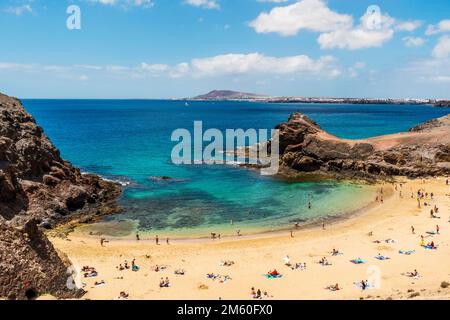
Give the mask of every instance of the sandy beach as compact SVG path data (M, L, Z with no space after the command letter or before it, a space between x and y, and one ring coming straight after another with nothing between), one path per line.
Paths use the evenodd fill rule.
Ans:
M292 237L289 231L271 234L218 239L177 241L167 244L164 235L160 234L160 244L156 246L154 237L142 237L141 241L126 239L108 238L108 242L101 246L99 237L89 236L76 231L70 234L67 239L50 238L57 250L68 257L77 271L77 281L87 292L83 299L118 299L120 291L129 294L128 299L253 299L251 289L261 290L264 299L450 299L450 287L440 286L444 282L450 282L450 186L446 185L446 177L423 180L398 179L396 184L379 185L384 195L383 200L353 216L323 226L316 226L294 231ZM97 277L85 278L81 271L83 266L93 267L98 273ZM139 270L135 272L129 269L121 271L116 267L126 262L131 266L133 258ZM297 263L306 264L306 269L293 269L285 265L287 255L293 267ZM281 274L282 278L268 279L266 273L275 269ZM426 249L420 245L423 234L425 244L433 242L438 249ZM418 206L417 193L419 189L428 194ZM170 281L170 287L159 288L160 280L167 277ZM357 286L363 280L368 280L370 287L364 291ZM430 209L438 207L436 218L430 217ZM416 269L419 277L411 277L406 274ZM350 260L361 258L365 262L357 265ZM340 290L333 291L326 288L337 284ZM223 261L235 262L230 266L220 266ZM330 265L318 264L324 256ZM175 275L177 269L184 269L185 275ZM164 270L155 273L156 266L166 266ZM340 255L331 255L333 249L339 250ZM208 278L206 274L215 274L216 279ZM383 260L375 259L379 254L387 259ZM105 284L96 286L97 281Z

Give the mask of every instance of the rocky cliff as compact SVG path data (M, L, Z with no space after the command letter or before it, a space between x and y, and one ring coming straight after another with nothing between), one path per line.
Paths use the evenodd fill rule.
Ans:
M15 299L23 299L44 293L49 293L59 297L77 296L81 293L66 286L68 276L66 272L68 265L60 258L51 244L42 232L40 228L51 228L60 223L75 220L88 221L100 216L112 213L118 209L115 201L121 192L119 185L104 181L95 175L84 175L68 162L62 159L59 152L52 144L30 114L26 112L19 100L0 94L0 266L0 297Z
M374 179L398 176L418 177L444 175L450 174L450 115L426 123L413 128L408 132L360 140L350 140L338 138L326 132L316 123L305 115L298 113L294 113L287 122L276 127L280 130L280 150L281 174L288 177L318 177Z

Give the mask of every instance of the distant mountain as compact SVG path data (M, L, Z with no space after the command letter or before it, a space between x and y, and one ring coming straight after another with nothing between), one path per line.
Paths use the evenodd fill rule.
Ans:
M199 100L247 100L262 99L267 98L270 96L257 94L241 92L226 90L214 90L206 94L197 96L192 99Z

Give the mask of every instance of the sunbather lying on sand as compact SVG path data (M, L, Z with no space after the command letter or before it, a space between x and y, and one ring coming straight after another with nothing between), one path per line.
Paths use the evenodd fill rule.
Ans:
M382 261L385 260L389 260L390 258L391 257L384 256L379 253L375 258Z
M399 250L399 253L405 255L411 255L415 253L415 250Z
M306 270L306 263L295 263L295 265L291 266L291 269L294 270Z
M337 251L334 247L331 253L332 256L338 256L344 254L342 253L338 250Z
M416 269L412 272L407 272L405 275L412 278L419 278L420 276L417 270Z
M164 278L166 279L161 278L159 286L161 287L159 288L169 287L171 286L170 281L168 277Z
M334 291L338 291L342 289L340 288L338 283L334 284L336 285L331 285L327 287L326 288L326 289L334 292Z
M94 270L84 273L84 278L90 278L97 277L98 275L97 271L94 268Z
M256 290L255 289L253 286L251 289L251 295L253 299L260 299L272 297L266 292L268 291L261 292L261 290L260 289Z
M287 254L284 258L283 256L283 261L285 265L289 267L291 266L290 258Z
M235 262L230 260L224 260L226 261L222 261L220 265L220 266L224 266L229 267L235 264Z
M167 267L163 265L157 265L153 267L152 266L152 270L156 272L161 272L167 269Z
M177 275L185 275L185 270L183 269L178 269L173 272Z
M319 262L319 264L321 264L323 266L330 266L333 264L329 262L326 258L327 257L323 257Z
M437 245L435 245L434 241L431 241L431 242L425 245L421 245L426 249L435 250L437 249Z

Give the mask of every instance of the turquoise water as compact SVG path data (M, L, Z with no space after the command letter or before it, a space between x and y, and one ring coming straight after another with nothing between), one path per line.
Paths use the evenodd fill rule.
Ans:
M139 230L173 232L179 234L197 232L194 230L227 230L252 228L275 229L297 221L301 222L351 211L366 204L373 199L372 194L363 187L350 184L326 182L318 183L304 182L290 183L261 176L255 171L229 166L177 166L171 163L171 151L176 142L171 142L172 131L179 128L193 129L193 121L202 120L204 129L217 128L221 130L239 128L271 129L278 123L285 121L292 112L303 112L319 123L323 128L340 137L347 138L360 138L403 131L421 122L446 114L446 110L424 106L278 104L240 102L190 102L188 107L181 101L130 100L24 100L24 104L28 111L33 114L46 133L61 151L62 156L86 172L93 172L110 179L118 180L127 185L121 203L125 211L108 218L108 221L132 220ZM163 181L151 177L168 176L173 180ZM311 200L314 207L310 211L306 205Z

